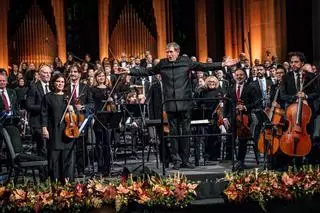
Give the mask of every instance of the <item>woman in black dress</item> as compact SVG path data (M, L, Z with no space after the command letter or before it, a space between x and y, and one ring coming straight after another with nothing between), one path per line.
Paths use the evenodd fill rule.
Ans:
M74 112L74 108L71 104L67 107L67 102L66 97L64 92L65 82L65 77L61 74L57 74L52 77L50 84L51 90L52 91L44 96L41 107L41 116L42 132L43 138L48 140L47 144L48 152L49 174L52 180L59 180L63 182L68 177L72 182L74 179L74 167L75 163L74 154L74 150L75 144L72 139L66 137L64 132L66 125L64 118L60 124L60 121L66 108L67 108L67 111Z
M94 130L96 138L96 148L98 167L98 172L102 175L108 175L110 171L110 145L109 138L112 138L107 134L111 134L111 131L107 131L100 123L104 121L97 120L100 116L97 116L94 126ZM114 101L110 98L107 100L109 93L111 89L111 82L107 79L104 70L100 70L95 73L94 82L94 86L91 90L93 98L95 102L95 110L97 113L106 111L106 107L111 114L113 108L112 101ZM106 106L104 100L108 101Z

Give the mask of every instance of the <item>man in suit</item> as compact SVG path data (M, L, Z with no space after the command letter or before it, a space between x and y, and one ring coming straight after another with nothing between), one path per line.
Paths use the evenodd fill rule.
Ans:
M75 106L77 113L83 113L86 115L90 114L94 112L94 101L92 95L89 88L86 84L80 83L81 75L81 70L79 65L78 64L74 64L69 68L70 85L68 86L68 90L67 90L70 95L70 98L72 98L71 104ZM76 143L76 158L78 175L84 172L86 162L83 158L83 152L85 152L85 157L86 155L86 148L84 151L83 148L82 140L77 140Z
M233 65L235 63L230 60L222 63L220 62L208 64L205 64L197 62L192 62L187 56L179 56L180 52L180 47L177 43L173 42L166 45L166 54L167 58L161 59L159 63L153 67L145 69L143 68L138 69L132 68L131 69L123 68L127 74L135 76L146 76L159 74L161 75L164 100L173 99L192 99L192 89L190 76L192 70L200 70L221 68L223 66ZM190 112L193 105L192 101L170 101L165 104L165 109L167 113L169 125L170 126L169 135L186 135L190 134L190 127L191 117ZM185 168L193 168L193 165L189 161L189 138L181 138L181 140L171 139L171 153L174 164L174 169Z
M219 86L225 93L228 89L229 85L230 84L228 80L225 79L224 74L222 70L217 70L216 72L216 76L219 81Z
M8 82L7 77L5 73L0 73L0 92L1 96L0 101L0 115L1 127L2 127L6 128L11 137L13 146L16 152L22 151L17 148L15 138L20 137L20 135L19 131L16 126L19 119L15 120L19 114L19 110L18 106L16 93L15 90L8 88L7 87ZM0 147L2 147L3 137L1 133L0 136Z
M233 103L227 101L224 106L224 123L226 128L230 130L231 126L229 121L232 119L233 110L231 106L236 106L236 111L241 112L246 115L250 116L252 109L259 108L261 103L260 101L261 97L259 92L253 84L246 82L246 74L244 70L238 67L235 72L235 79L236 83L229 89L227 95ZM237 158L238 161L236 165L237 170L244 170L244 162L247 150L247 142L251 135L249 134L248 136L243 138L239 138L239 146ZM250 128L249 131L250 133Z
M294 52L289 55L290 61L290 67L293 72L288 72L284 77L283 83L280 91L281 97L286 103L288 105L294 102L300 97L306 100L307 100L308 104L311 105L313 100L318 97L318 93L316 91L314 83L308 87L303 91L299 91L302 89L303 85L305 85L314 77L314 73L305 72L301 69L305 63L305 57L303 53L299 52Z
M256 65L257 73L257 79L251 83L257 88L257 89L259 93L259 96L262 97L261 102L261 108L256 108L254 113L251 114L253 122L255 122L254 127L254 135L253 137L256 145L258 142L259 137L262 127L263 127L263 123L267 121L267 118L265 112L266 109L271 108L271 102L270 98L273 93L272 89L274 89L272 80L268 78L266 78L266 71L263 65L258 65L257 67ZM257 157L258 155L258 150L255 150L256 154Z
M319 96L319 92L316 89L317 87L315 83L316 81L303 90L303 88L310 80L314 78L314 73L305 72L303 69L306 59L302 52L293 52L289 55L290 65L290 69L293 72L288 72L284 77L282 84L280 88L280 96L283 101L285 101L286 107L295 102L300 98L307 101L308 104L312 111L312 116L310 122L307 126L307 130L309 134L313 134L313 123L315 115L315 111L313 105L313 101ZM301 158L300 160L296 159L296 163L299 164L301 163ZM288 164L292 163L289 158Z
M33 84L31 84L27 94L26 105L27 110L29 113L29 123L31 128L32 136L32 140L36 143L37 147L37 151L38 155L45 157L47 156L47 149L43 139L42 139L40 119L41 105L42 100L45 94L49 92L50 92L49 86L49 82L51 77L51 69L48 65L43 65L40 69L39 71L39 75L40 79L39 81Z
M0 93L2 98L0 100L0 112L3 113L8 113L8 115L18 116L19 114L19 110L18 106L16 93L15 90L7 88L7 85L8 83L6 74L2 73L0 73Z

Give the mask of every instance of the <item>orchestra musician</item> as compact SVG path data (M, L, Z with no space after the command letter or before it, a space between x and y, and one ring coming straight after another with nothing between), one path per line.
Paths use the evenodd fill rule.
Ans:
M268 78L266 78L266 71L263 65L259 65L257 66L256 67L257 75L257 79L251 83L259 90L260 95L258 96L262 97L262 105L260 109L256 109L256 111L253 116L256 116L257 122L257 123L254 129L254 140L256 145L264 122L266 122L267 117L265 116L265 112L266 110L271 108L271 103L270 98L273 93L272 89L274 89L272 80Z
M219 124L219 114L218 110L222 111L222 101L216 100L199 101L199 105L204 104L205 108L205 118L210 120L210 124L207 128L206 132L209 134L216 134L220 133ZM222 98L224 95L223 89L221 89L219 85L219 81L215 76L210 76L206 78L204 87L200 93L200 98ZM211 160L216 161L220 156L220 150L221 144L217 136L210 136L206 138L205 145L205 149L204 158L207 160ZM223 123L223 117L222 118Z
M65 134L66 123L64 119L60 124L60 121L66 108L68 112L74 112L75 108L74 106L70 105L67 106L66 94L64 93L65 81L65 77L61 74L57 74L52 77L50 84L50 88L52 92L47 93L43 98L41 106L41 116L42 137L48 140L48 162L49 174L52 180L58 180L64 182L65 178L69 178L72 182L74 179L74 168L75 164L74 151L75 146L74 139L67 138Z
M166 45L166 52L167 58L163 59L156 65L146 69L142 67L138 68L122 68L123 72L135 76L147 76L160 74L163 82L163 92L164 100L171 99L188 99L192 98L192 89L190 75L192 70L196 70L215 69L220 68L225 65L231 65L236 64L231 60L221 63L213 63L207 64L191 61L187 56L179 56L180 52L180 47L177 43L173 42ZM186 135L190 134L190 122L191 120L190 111L192 107L192 101L173 101L165 103L165 109L167 113L170 130L169 135ZM171 139L172 151L172 159L174 163L174 169L185 168L195 168L189 161L189 138L181 138L180 145L176 139ZM182 132L178 131L182 128Z
M81 75L80 66L76 63L72 65L71 65L69 69L69 76L70 82L66 82L71 84L70 85L66 85L66 89L68 94L73 94L71 104L75 105L75 109L78 115L81 113L87 115L93 112L94 110L94 101L92 97L92 94L89 87L86 85L82 83L80 83ZM84 151L83 148L82 140L76 140L76 145L77 143L76 149L77 171L80 175L83 171L84 173L85 165L85 159L83 159L83 152L85 152L85 157L86 155L86 148ZM75 90L75 92L72 91Z
M230 122L232 118L232 111L236 110L238 115L243 115L238 117L243 120L237 120L237 133L242 130L249 131L249 133L241 136L237 135L238 139L239 145L237 156L237 161L235 168L237 170L243 170L245 166L244 167L244 162L247 150L247 142L251 137L249 124L245 122L243 118L245 114L247 118L251 113L252 109L260 108L261 102L261 97L259 92L256 87L252 84L246 81L246 74L244 70L238 67L235 72L235 79L236 83L228 89L227 97L231 99L233 105L237 109L231 109L231 104L228 100L224 104L224 119L223 119L225 127L228 129L231 127Z
M95 121L94 130L96 138L96 151L97 155L98 171L103 175L109 175L110 171L110 158L111 158L110 154L111 150L110 149L110 145L111 141L108 141L108 137L106 137L106 131L103 126L100 125L99 121ZM95 104L95 111L98 112L107 110L104 106L109 106L113 100L112 101L112 97L108 98L108 103L103 102L109 94L111 89L111 81L108 80L104 71L101 69L96 72L94 80L94 86L91 90L92 94Z
M282 100L286 102L286 107L295 102L296 102L299 97L306 101L311 109L312 113L311 122L307 126L307 132L312 135L313 131L313 122L315 114L314 111L313 102L319 95L316 89L316 86L314 82L306 88L300 92L304 85L308 84L309 81L314 78L315 74L309 72L305 72L302 68L306 61L305 55L301 52L293 52L289 54L289 60L291 72L286 73L280 88L280 96ZM293 163L291 158L287 156L287 162L283 161L284 165L282 166L287 166ZM302 162L302 158L296 158L295 163L299 166Z

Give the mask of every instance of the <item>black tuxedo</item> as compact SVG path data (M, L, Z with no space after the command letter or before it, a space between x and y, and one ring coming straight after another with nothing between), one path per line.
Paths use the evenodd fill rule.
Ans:
M282 85L280 89L280 93L281 99L285 101L287 103L285 104L290 104L296 101L297 99L296 95L298 91L296 87L295 82L294 72L288 72L285 76L283 80ZM307 100L309 105L312 105L313 100L315 100L319 95L317 92L315 83L312 83L311 85L306 88L304 92L307 96ZM305 78L304 85L305 85L315 76L313 73L309 73L307 71L304 75L304 80Z
M79 89L78 91L79 93L77 98L79 99L81 105L84 105L86 114L87 113L93 113L94 111L94 102L91 91L88 85L87 84L79 83ZM68 87L68 93L71 94L72 94L72 89L70 85ZM73 101L72 99L71 104L75 105L74 99Z
M41 110L41 104L43 100L45 94L44 90L40 81L37 82L33 84L31 84L27 94L26 106L27 110L29 113L29 123L31 128L32 134L32 139L37 145L37 151L40 156L47 156L47 148L42 137L41 122L40 118Z
M31 85L28 91L27 95L26 106L29 113L29 123L31 127L36 128L40 128L41 126L40 121L41 103L44 96L44 91L42 85L40 81L39 81L36 83Z
M262 100L261 94L253 83L246 83L248 82L244 83L244 84L242 92L240 98L243 102L245 107L246 107L246 114L250 114L251 110L261 108ZM227 97L229 97L233 103L235 107L237 103L237 97L236 92L237 90L236 85L238 84L233 84L229 89L227 93ZM227 118L231 118L232 114L232 110L230 102L226 102L224 109L224 117Z
M274 89L272 80L271 79L267 79L266 77L265 81L266 79L266 92L269 93L269 99L270 99L271 94L273 94L272 88L273 89ZM258 90L260 94L260 98L261 96L263 99L262 88L260 87L259 78L256 78L258 79L252 82L252 83ZM271 101L269 100L269 105L265 107L270 107Z
M230 83L230 82L224 79L223 80L219 80L219 88L222 89L222 90L225 94L228 90ZM220 82L222 82L222 86L221 88Z
M249 83L245 82L240 96L241 102L242 100L246 110L243 112L249 116L250 116L252 110L261 108L262 101L261 103L262 98L260 93L257 88L253 83ZM238 154L237 158L241 167L243 167L244 161L246 155L247 147L247 139L239 139L239 145ZM235 84L229 89L227 97L229 97L233 103L233 107L237 106L237 94L236 96L237 88L237 84ZM224 105L224 117L229 119L231 121L232 116L234 108L231 107L232 106L230 102L226 101Z
M232 70L230 67L224 66L226 67L222 67L222 70L224 74L226 79L230 82L231 81L233 81L233 77Z
M79 83L79 87L77 97L78 101L79 99L80 104L84 106L84 110L85 116L94 112L94 102L91 91L88 85L87 84ZM86 148L84 149L83 141L81 140L76 140L76 155L77 169L78 173L83 172L84 172L85 164L88 162L85 162L87 158ZM71 94L72 94L73 87L72 89L72 82L71 85L66 86L68 87L67 92L72 99L71 102L72 105L75 105L76 103ZM84 152L85 156L82 156ZM82 158L85 157L84 159Z

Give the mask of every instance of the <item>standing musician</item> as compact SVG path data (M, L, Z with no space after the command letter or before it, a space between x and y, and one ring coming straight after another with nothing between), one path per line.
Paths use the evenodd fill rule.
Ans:
M267 121L267 117L265 116L265 112L271 107L271 103L270 98L272 93L273 93L272 89L275 88L271 85L273 85L272 80L268 78L266 78L266 72L264 67L261 63L261 65L256 66L257 74L257 79L252 83L258 90L260 94L259 96L262 97L262 104L260 109L257 109L254 115L257 119L257 124L254 129L254 142L257 143L261 129L263 125L263 123Z
M79 115L79 113L89 114L93 112L94 110L94 103L90 89L86 84L80 83L81 76L81 72L80 67L79 65L75 63L69 68L69 71L70 85L67 85L67 93L69 94L73 94L71 104L75 105L75 109L78 115ZM84 163L83 154L86 150L87 149L83 150L83 145L81 140L77 140L76 145L77 143L76 150L77 170L79 174L84 171L85 165L83 165ZM74 92L72 91L75 90Z
M239 145L237 157L238 161L236 165L236 170L244 170L244 162L247 150L247 142L251 137L249 123L244 121L248 121L248 117L251 113L251 110L255 108L260 108L261 102L260 100L261 98L260 94L256 87L253 84L246 82L246 74L244 70L238 67L235 72L235 79L236 83L233 86L229 88L227 95L233 102L233 105L236 106L237 116L237 134ZM229 121L232 117L232 110L230 102L225 102L224 107L224 123L227 129L230 129L231 126ZM247 133L240 136L239 133ZM245 115L247 119L244 119Z
M62 74L57 74L52 77L50 84L50 88L52 92L50 92L44 96L42 101L41 108L41 116L42 136L48 140L48 150L49 174L52 180L58 180L63 182L65 178L69 178L72 182L74 179L74 167L75 163L74 154L74 146L75 148L74 140L66 137L65 133L66 123L64 118L62 124L60 121L62 117L66 108L68 113L74 113L74 106L70 105L67 106L66 94L64 93L65 79Z
M291 104L296 102L298 98L301 98L307 102L312 112L314 111L313 102L319 95L316 90L315 84L313 83L303 90L301 91L302 87L307 84L310 80L314 78L315 75L313 73L305 72L301 69L307 60L302 52L293 52L289 54L290 66L292 72L288 72L284 77L283 82L280 88L280 95L282 100L286 102L286 107ZM313 132L313 122L315 113L312 113L311 121L307 126L307 131L309 134ZM296 160L296 164L302 164L301 158ZM293 163L288 157L288 164Z
M160 74L163 82L163 92L164 100L173 99L188 99L192 98L192 89L190 77L192 70L200 70L220 68L225 65L231 65L235 63L229 60L223 63L217 63L207 64L191 61L187 56L179 56L180 52L180 47L177 43L173 42L166 45L166 52L167 58L161 59L159 63L153 67L147 68L147 69L140 67L139 69L131 68L132 69L122 68L127 74L135 76L147 76ZM173 101L165 103L165 109L167 113L170 130L169 135L186 135L190 134L190 119L191 121L190 111L192 107L192 101ZM180 145L176 139L172 139L172 159L174 163L174 169L185 168L194 168L192 164L189 161L189 138L181 138ZM183 130L180 132L180 128Z
M205 104L205 118L211 120L210 124L207 128L207 134L217 134L221 132L219 128L220 124L219 121L223 123L222 106L223 108L222 101L216 100L199 101L199 104ZM221 98L225 95L223 91L219 85L219 80L213 76L206 77L204 89L200 93L200 98ZM211 136L206 138L205 145L205 150L204 159L216 161L220 156L220 150L221 144L219 141L217 136Z
M40 79L37 83L31 84L27 94L26 105L27 109L29 113L29 122L31 129L32 135L32 139L35 143L36 141L38 155L46 157L47 155L47 148L45 143L44 145L44 141L42 138L42 134L40 118L41 107L41 103L44 96L46 94L50 92L49 83L51 76L51 68L47 65L42 65L44 66L40 67L39 74Z
M94 130L96 138L96 148L98 167L98 171L103 175L108 175L110 171L110 158L111 158L110 154L111 150L110 149L110 145L111 141L108 141L107 135L105 130L103 126L101 126L100 121L95 120ZM107 99L108 103L103 102L109 94L111 89L111 81L108 80L104 71L99 69L95 74L94 82L94 86L91 90L93 98L95 103L95 112L108 111L112 110L111 106L113 101L111 98ZM107 106L105 110L104 106Z

